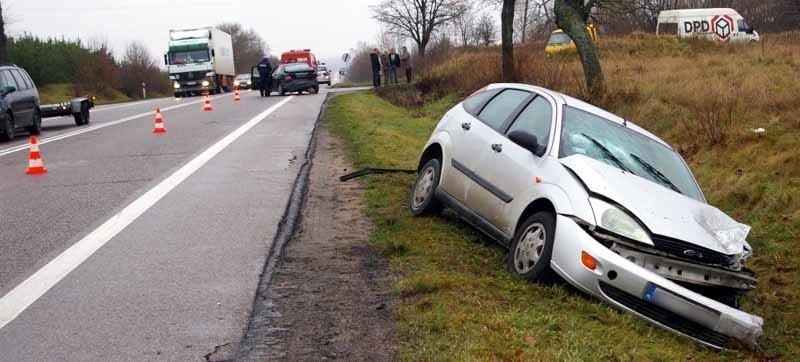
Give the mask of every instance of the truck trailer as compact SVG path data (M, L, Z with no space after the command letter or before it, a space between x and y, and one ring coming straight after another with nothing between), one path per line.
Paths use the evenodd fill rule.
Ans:
M232 39L230 35L213 27L203 27L205 28L178 30L170 30L169 50L164 56L170 79L173 84L174 92L176 97L196 95L207 93L214 94L232 90L235 74Z

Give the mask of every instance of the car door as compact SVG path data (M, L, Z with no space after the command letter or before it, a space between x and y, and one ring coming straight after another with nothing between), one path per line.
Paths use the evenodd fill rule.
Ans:
M487 221L494 217L489 213L496 201L506 202L510 196L509 191L498 186L486 172L478 169L485 158L494 153L495 145L503 135L504 128L514 114L518 113L522 105L532 96L532 92L511 88L507 88L494 97L481 111L477 117L479 121L473 123L470 131L473 135L469 143L464 160L460 165L454 164L453 166L466 175L474 182L467 191L466 205Z
M540 144L550 149L551 141L554 137L553 132L555 119L554 102L542 96L538 95L528 101L514 116L502 133L490 134L486 141L491 146L485 146L490 151L481 153L482 157L475 172L488 184L495 188L500 194L480 190L470 194L470 203L475 205L477 211L491 223L511 236L517 221L508 217L509 211L520 203L531 202L521 197L536 184L536 177L546 178L543 172L546 168L546 163L554 161L546 157L539 157L508 139L507 134L516 130L521 130L536 136Z
M23 76L17 69L11 69L10 72L17 85L18 101L21 104L20 109L15 115L16 119L15 120L17 126L26 126L32 124L32 116L36 106L34 93L32 87L28 85Z
M24 114L24 105L22 91L12 75L10 70L8 69L0 71L0 76L3 80L3 83L9 86L16 87L15 91L10 93L5 96L5 100L7 103L15 118L14 119L15 126L25 125Z
M474 146L477 141L473 126L481 122L477 117L485 105L503 89L484 89L477 92L462 102L461 107L457 107L445 115L445 132L450 136L451 146L444 162L449 164L442 165L443 171L440 183L442 189L462 204L466 202L467 192L472 181L465 170L476 165L477 160L473 160L475 150Z

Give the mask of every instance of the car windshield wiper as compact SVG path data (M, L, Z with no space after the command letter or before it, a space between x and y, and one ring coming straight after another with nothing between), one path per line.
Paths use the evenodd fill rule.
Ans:
M596 147L602 151L606 158L613 162L621 169L632 174L636 174L623 164L623 162L616 157L613 153L600 142L584 133L580 134L586 138L593 143Z
M669 178L651 164L644 160L640 157L636 155L631 153L630 156L638 163L649 173L657 179L663 184L667 186L673 190L681 194L684 194L675 184L671 182Z

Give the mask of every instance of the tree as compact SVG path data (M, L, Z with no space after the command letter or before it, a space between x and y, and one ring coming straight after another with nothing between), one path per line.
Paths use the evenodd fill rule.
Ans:
M504 82L515 82L516 78L514 54L513 36L515 8L515 0L502 0L501 23L502 43L501 47L502 57L502 74Z
M216 26L218 29L231 35L232 39L235 67L236 71L241 73L245 72L249 73L251 68L260 62L264 56L268 56L269 48L261 36L252 29L245 29L240 23L223 23Z
M389 31L394 32L396 35L412 39L417 46L419 56L424 58L426 49L433 36L443 25L464 13L467 9L467 0L386 0L379 5L372 7L374 19L387 26Z
M556 17L556 24L574 41L583 67L586 84L591 98L595 100L601 98L604 92L604 79L598 52L596 45L586 30L586 24L593 7L597 4L598 0L555 0L554 6L554 10Z
M3 16L2 5L0 3L0 64L8 62L7 43L7 37L5 33L5 20Z
M475 37L477 41L484 45L490 45L495 43L497 30L495 21L493 17L488 13L484 13L480 19L475 27Z
M159 93L169 93L169 82L162 76L159 68L156 62L147 49L142 43L134 42L128 45L123 58L120 64L120 84L122 92L131 97L137 97L141 95L142 83L146 83L146 87L150 92Z
M470 4L462 14L454 18L452 22L456 38L462 47L467 47L473 39L476 27L475 22L475 14L474 10Z

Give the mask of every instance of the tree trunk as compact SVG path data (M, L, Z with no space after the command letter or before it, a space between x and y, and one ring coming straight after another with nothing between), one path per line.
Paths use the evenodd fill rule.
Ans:
M515 0L503 0L502 13L501 12L502 51L502 74L504 82L516 82L516 77L514 55L513 35L515 6Z
M556 23L566 34L570 36L575 43L583 67L587 88L590 96L593 101L600 100L604 93L604 78L596 45L587 32L585 18L589 14L582 14L578 7L570 1L560 0L555 0L554 9L556 17Z
M7 63L9 62L7 51L7 38L5 32L5 22L3 17L2 8L2 4L0 4L0 64Z
M529 16L529 12L530 0L524 0L525 2L524 6L523 19L522 24L521 43L526 43L527 31L528 24L529 22L528 18Z

